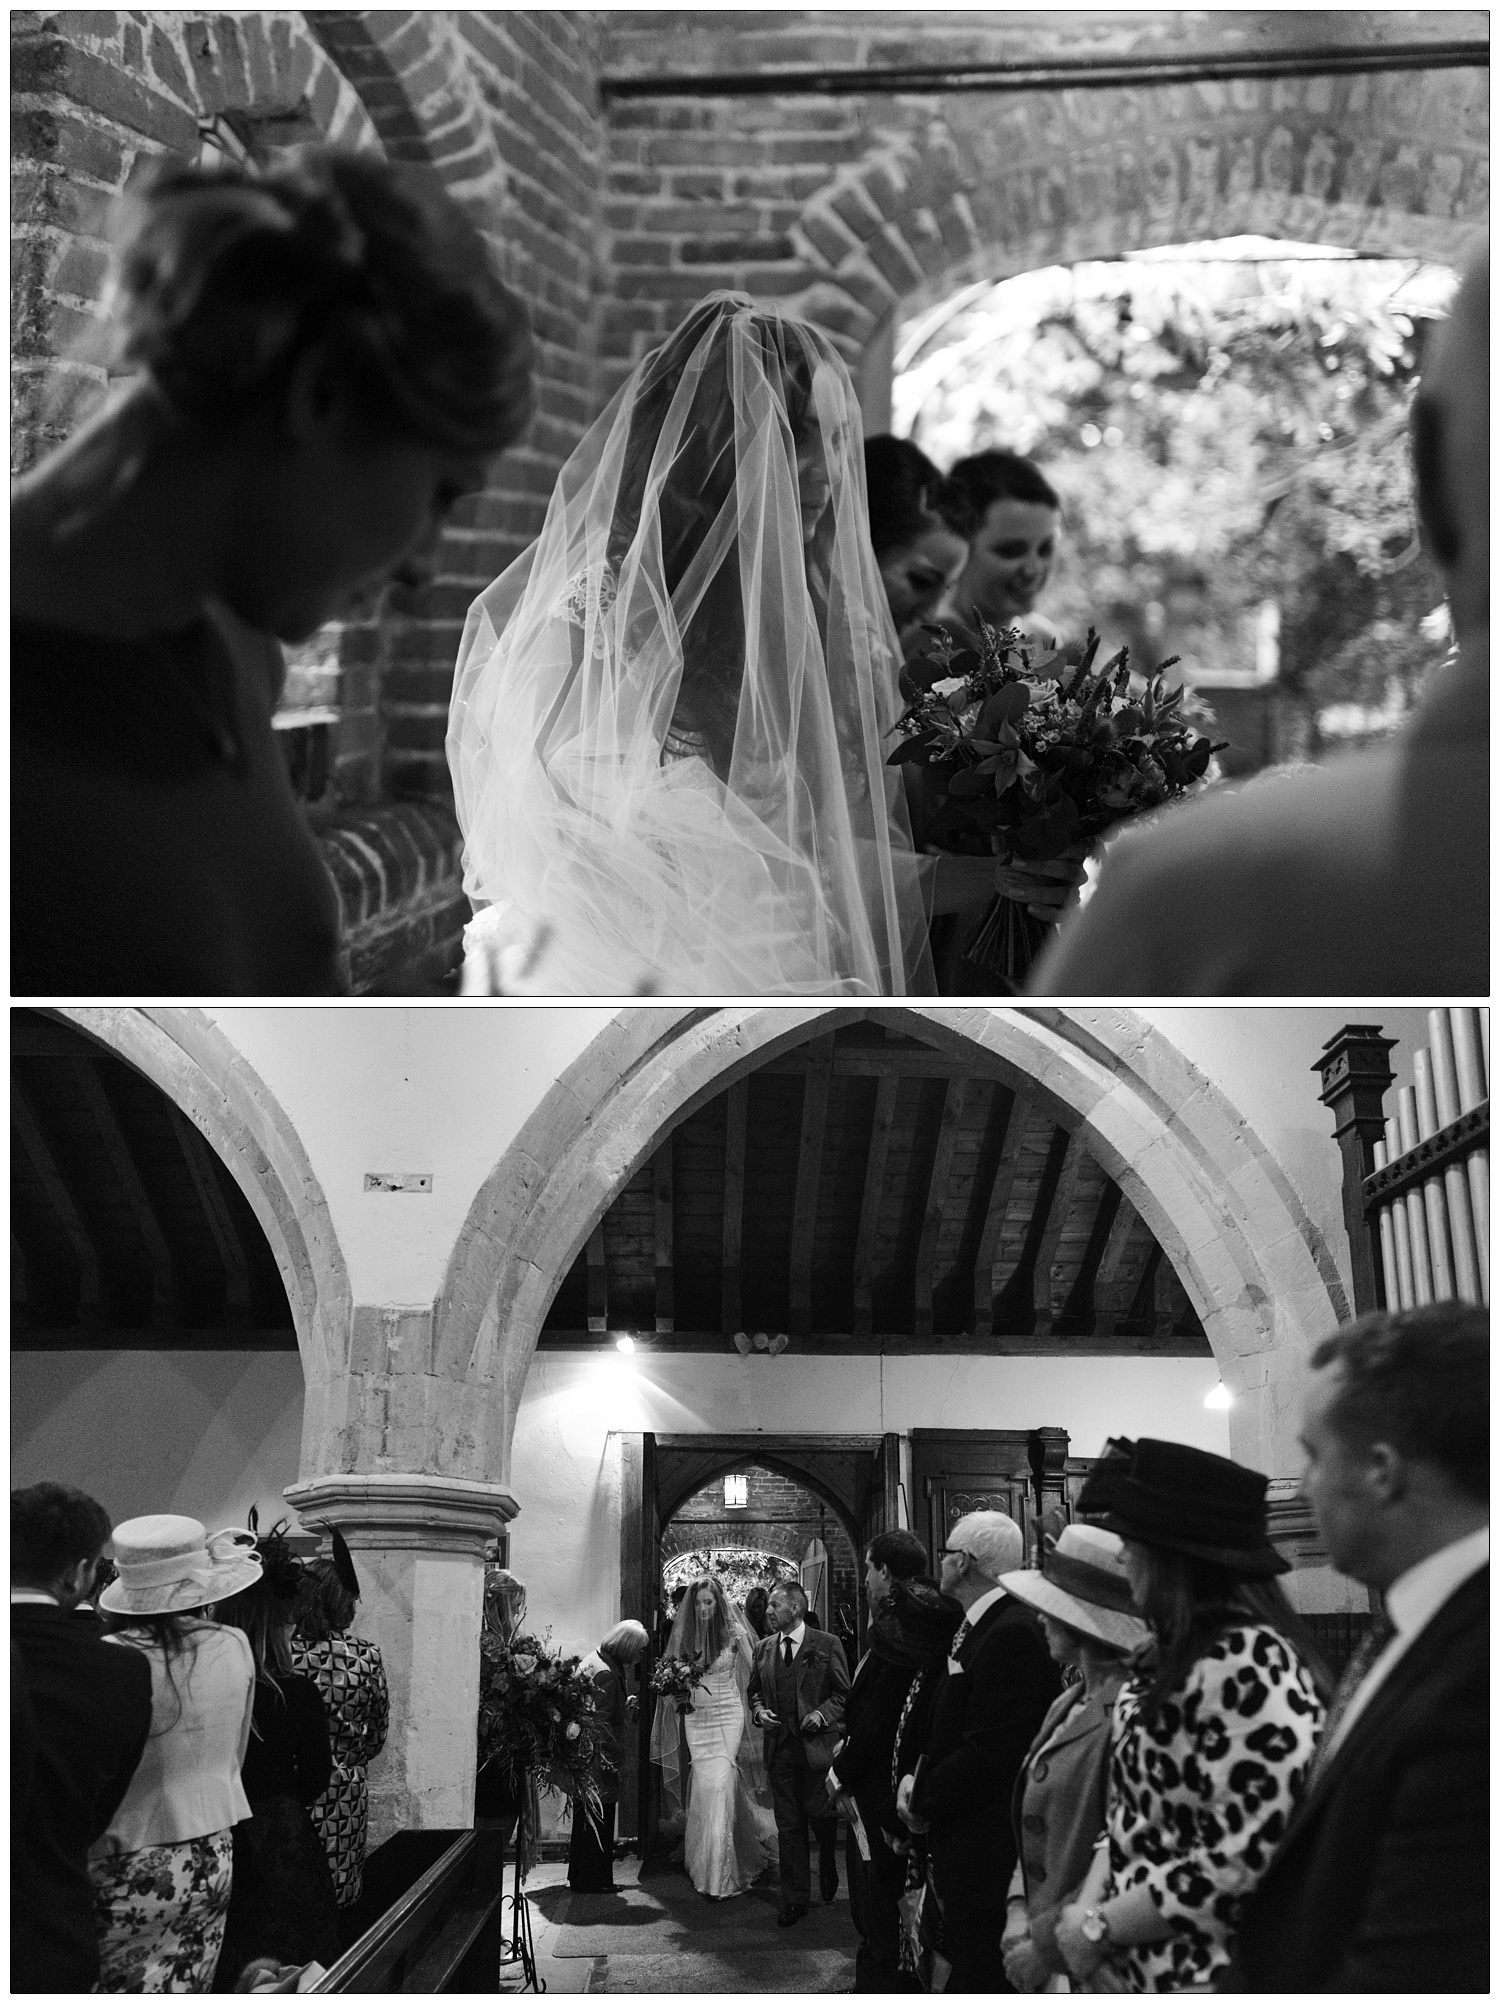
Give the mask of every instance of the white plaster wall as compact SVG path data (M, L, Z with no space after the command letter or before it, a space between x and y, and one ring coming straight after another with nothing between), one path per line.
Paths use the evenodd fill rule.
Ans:
M244 1524L250 1504L258 1504L263 1527L285 1512L281 1490L297 1478L303 1398L301 1363L296 1353L171 1352L18 1352L11 1357L11 1483L18 1488L49 1479L80 1488L97 1498L116 1522L141 1514L176 1512L200 1519L211 1529Z
M779 1358L637 1353L630 1358L543 1350L534 1357L516 1423L510 1479L522 1511L511 1527L511 1565L528 1587L528 1615L568 1648L589 1648L618 1616L620 1512L618 1465L610 1434L634 1432L905 1433L914 1427L1066 1427L1074 1454L1093 1457L1113 1432L1176 1438L1227 1455L1228 1416L1202 1405L1218 1378L1213 1360L1118 1358Z
M437 1293L452 1247L479 1186L556 1079L613 1017L614 1009L563 1005L389 1006L368 1002L344 1008L213 1008L206 1012L253 1066L295 1126L329 1204L356 1301L407 1306L429 1305ZM431 1194L365 1193L366 1172L432 1172Z
M1319 1102L1320 1083L1312 1069L1325 1043L1350 1021L1377 1023L1399 1046L1389 1054L1397 1087L1413 1083L1413 1051L1428 1044L1426 1010L1372 1005L1363 1007L1145 1008L1138 1012L1224 1093L1274 1155L1334 1254L1347 1289L1351 1284L1351 1266L1342 1210L1340 1156L1333 1138L1331 1111Z

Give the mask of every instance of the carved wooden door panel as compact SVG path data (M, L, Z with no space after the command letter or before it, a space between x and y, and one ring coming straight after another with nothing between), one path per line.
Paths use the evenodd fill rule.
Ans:
M999 1510L1011 1517L1020 1527L1030 1550L1036 1503L1031 1458L1032 1435L1026 1431L933 1430L917 1429L912 1433L913 1479L918 1515L917 1530L927 1544L932 1571L937 1576L941 1552L953 1523L971 1511Z

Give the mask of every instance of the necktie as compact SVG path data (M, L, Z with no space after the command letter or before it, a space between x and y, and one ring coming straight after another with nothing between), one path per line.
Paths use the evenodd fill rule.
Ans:
M1381 1610L1374 1615L1370 1627L1344 1670L1330 1704L1316 1752L1308 1773L1306 1786L1311 1786L1326 1765L1331 1753L1335 1735L1351 1703L1379 1657L1396 1632L1388 1616Z
M963 1645L972 1630L972 1623L966 1615L961 1622L953 1637L948 1653L951 1660L957 1660Z
M789 1637L783 1636L782 1641L782 1659L784 1667L790 1668L792 1661L792 1645Z

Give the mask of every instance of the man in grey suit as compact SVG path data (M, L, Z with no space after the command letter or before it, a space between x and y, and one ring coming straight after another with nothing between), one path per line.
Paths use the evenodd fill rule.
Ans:
M788 1927L806 1916L810 1903L809 1825L818 1826L821 1888L826 1901L837 1893L836 1822L830 1813L826 1777L843 1720L844 1697L851 1681L839 1638L806 1625L808 1598L800 1584L785 1581L772 1590L767 1611L772 1630L757 1646L748 1691L752 1719L764 1731L764 1748L777 1824L781 1898L778 1926Z

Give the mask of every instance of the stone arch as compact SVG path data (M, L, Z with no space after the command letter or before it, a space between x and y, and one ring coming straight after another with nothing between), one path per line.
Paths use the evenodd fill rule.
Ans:
M198 1009L177 1007L108 1009L61 1006L54 1013L128 1063L166 1094L200 1131L228 1167L248 1201L274 1253L292 1312L306 1385L324 1384L344 1370L352 1308L351 1284L328 1204L294 1126L272 1093L220 1029Z
M915 112L808 200L790 234L811 280L792 304L840 339L853 360L897 309L912 310L967 282L1002 279L1040 266L1196 239L1249 233L1462 263L1486 228L1488 170L1486 79L1469 71L1401 73L1174 85L1151 90L1064 91L991 100L979 95L926 102L926 120Z
M1177 1269L1235 1400L1231 1434L1242 1458L1274 1470L1290 1449L1283 1440L1288 1378L1309 1342L1349 1317L1350 1309L1332 1252L1264 1144L1220 1091L1134 1011L1106 1008L1001 1008L926 1005L880 1009L879 1020L960 1052L978 1046L1044 1097L1060 1124L1084 1134L1089 1147L1143 1216ZM492 1384L501 1397L506 1453L531 1356L555 1289L617 1192L662 1137L706 1100L783 1050L875 1013L861 1007L750 1007L631 1011L616 1019L558 1081L480 1189L454 1247L435 1312L434 1351L438 1371Z

